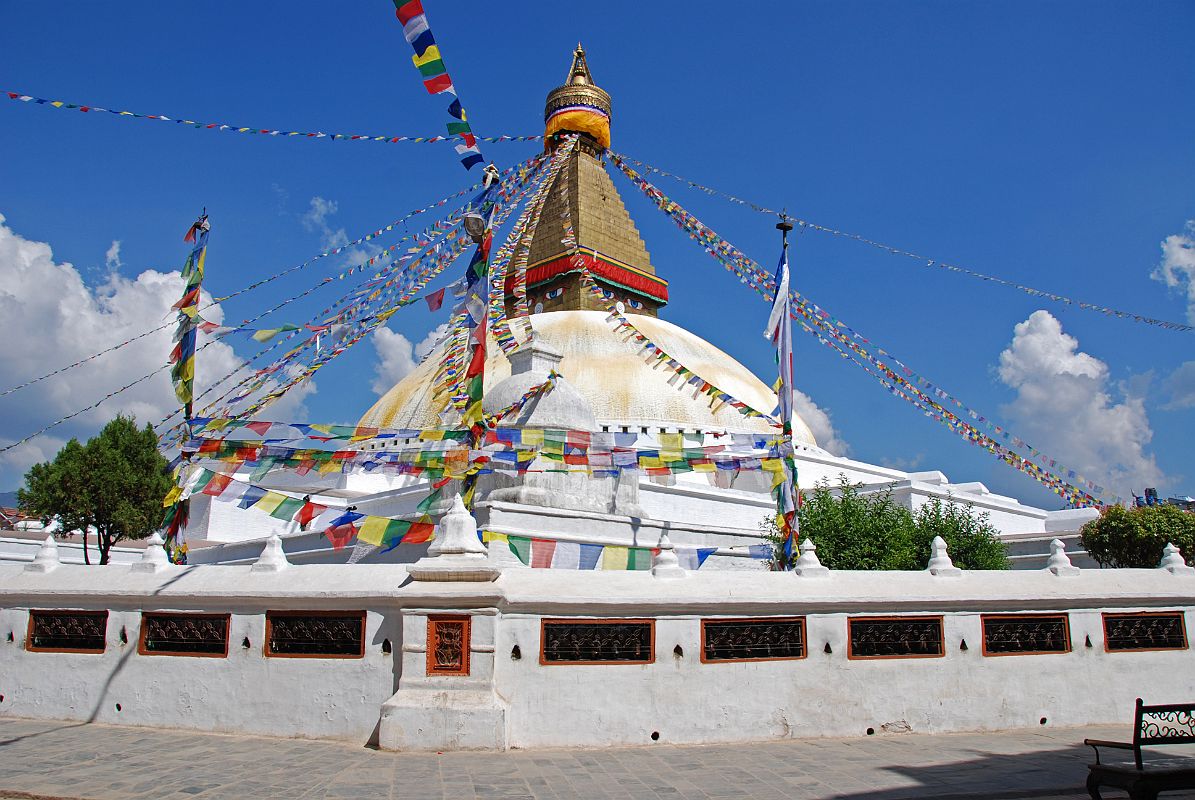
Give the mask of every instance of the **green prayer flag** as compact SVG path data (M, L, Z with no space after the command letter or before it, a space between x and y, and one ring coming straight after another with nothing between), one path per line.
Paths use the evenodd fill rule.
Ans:
M525 565L530 564L530 548L531 550L530 538L512 535L508 536L508 544L511 551Z
M280 503L274 510L270 512L270 516L280 520L290 521L298 511L303 506L305 501L299 498L292 498L288 497Z

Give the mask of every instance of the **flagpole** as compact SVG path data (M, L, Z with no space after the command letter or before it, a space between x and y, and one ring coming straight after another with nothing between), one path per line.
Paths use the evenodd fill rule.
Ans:
M799 522L797 515L799 500L796 465L793 455L792 432L794 376L791 346L790 286L791 278L788 260L788 233L794 228L783 210L775 228L781 232L782 252L775 276L775 294L765 336L776 346L778 374L778 404L782 435L782 439L777 449L785 468L773 488L777 504L776 526L783 535L783 563L786 567L796 553Z

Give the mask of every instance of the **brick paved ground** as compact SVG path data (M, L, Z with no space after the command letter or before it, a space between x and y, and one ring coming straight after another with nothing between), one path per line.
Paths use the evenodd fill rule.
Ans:
M209 734L89 724L0 719L0 800L36 797L122 800L129 797L180 800L246 800L250 798L338 798L404 800L499 798L595 799L710 798L901 800L916 798L1081 798L1090 750L1081 746L1083 737L1123 738L1127 728L1041 729L990 734L890 735L851 739L817 739L737 745L636 747L601 750L546 750L499 753L395 754L339 743ZM1195 797L1195 793L1164 795L1163 800Z

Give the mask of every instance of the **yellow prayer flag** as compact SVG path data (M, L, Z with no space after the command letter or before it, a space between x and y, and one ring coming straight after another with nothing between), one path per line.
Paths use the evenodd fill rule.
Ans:
M276 510L281 503L289 498L285 495L272 491L267 491L254 505L253 507L266 513L271 513Z
M363 521L358 527L358 540L363 543L377 546L381 544L383 539L386 528L390 520L384 517L370 516L366 516Z
M603 548L602 557L602 570L626 570L629 556L629 548L620 546L607 546Z
M174 504L182 495L182 488L178 486L174 486L167 494L163 500L162 506L165 508Z
M441 56L437 45L431 45L426 49L422 55L413 55L412 60L415 66L419 67L436 60L440 60Z

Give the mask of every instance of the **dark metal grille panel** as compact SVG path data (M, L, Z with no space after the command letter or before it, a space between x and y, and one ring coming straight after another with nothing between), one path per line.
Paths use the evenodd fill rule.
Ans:
M1142 711L1140 727L1140 737L1144 745L1149 740L1170 743L1180 743L1195 742L1195 715L1189 707L1170 708L1172 710L1151 710L1146 706Z
M429 674L467 674L469 669L468 658L468 632L469 624L467 620L433 619L429 621L429 647L428 670Z
M983 625L985 652L992 654L1038 653L1069 652L1071 648L1067 620L1065 615L984 618Z
M805 654L804 620L756 620L722 621L708 620L703 622L703 656L706 661L729 661L802 658Z
M849 620L850 638L850 656L855 657L896 657L939 656L944 655L942 621L938 618L872 619L861 618Z
M547 663L610 662L650 662L652 658L652 626L650 622L588 623L567 623L545 622L543 628L543 660Z
M363 654L364 613L349 613L338 615L276 614L269 614L270 626L269 655L319 656L359 656Z
M227 649L229 618L225 616L213 616L190 614L144 614L143 650L147 653L197 654L204 655L226 655Z
M99 652L105 649L108 611L89 612L85 611L58 612L54 611L30 611L31 622L29 636L29 649L44 650Z
M1182 611L1164 614L1108 614L1104 616L1105 639L1109 651L1131 650L1183 649L1187 646Z

